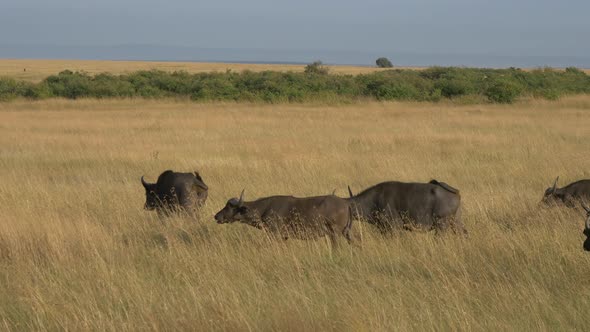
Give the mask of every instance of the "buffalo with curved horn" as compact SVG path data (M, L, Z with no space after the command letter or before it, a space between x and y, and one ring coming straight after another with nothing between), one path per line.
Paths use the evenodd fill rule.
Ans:
M561 201L563 203L568 207L572 208L575 207L576 200L586 199L590 199L590 179L585 179L581 180L571 183L566 186L561 188L557 188L557 184L559 179L559 175L555 181L552 187L547 188L544 194L542 202L548 204Z

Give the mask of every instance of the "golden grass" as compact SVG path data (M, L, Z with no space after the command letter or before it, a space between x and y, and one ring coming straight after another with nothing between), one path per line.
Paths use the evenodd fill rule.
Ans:
M345 106L205 104L140 100L20 101L0 104L0 324L6 330L306 330L370 331L403 330L584 330L590 313L590 255L582 252L582 212L537 206L543 191L560 174L562 183L590 176L590 156L587 152L590 135L590 97L575 97L556 102L532 102L507 106L457 106L440 104L374 103ZM423 233L407 233L386 237L378 236L370 225L354 223L354 232L362 236L362 249L343 245L333 252L326 240L271 242L260 231L241 225L216 225L211 216L244 187L247 200L272 194L317 195L333 191L345 196L347 183L356 191L382 180L427 181L435 177L461 189L469 239ZM155 215L142 210L144 195L139 179L144 173L149 181L168 168L180 171L199 169L210 189L210 197L199 221L179 217L160 222Z
M304 70L305 65L271 64L252 64L185 62L161 62L139 61L107 61L79 60L40 60L18 59L0 59L0 76L6 76L29 81L38 82L50 75L56 74L63 70L82 71L94 74L106 72L116 74L127 73L142 70L156 69L166 71L186 71L190 73L211 72L224 72L228 70L240 72L245 70L256 71L288 71L299 72ZM349 74L355 74L370 73L375 71L384 70L376 67L358 66L329 65L330 73Z

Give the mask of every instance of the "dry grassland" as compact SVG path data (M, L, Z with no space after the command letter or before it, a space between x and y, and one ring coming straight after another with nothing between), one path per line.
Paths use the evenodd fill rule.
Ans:
M139 100L19 101L0 105L0 327L7 330L229 330L355 331L428 330L585 330L590 316L590 255L582 251L583 212L559 208L541 208L538 203L545 188L560 174L562 183L590 177L590 97L575 97L556 102L533 101L507 106L457 106L441 104L374 103L345 106L210 104ZM435 177L461 189L468 238L412 232L383 237L374 232L372 226L357 222L353 228L363 248L345 245L333 251L326 240L272 242L261 231L241 225L215 225L212 215L245 187L246 200L273 194L315 195L333 192L345 196L347 183L356 191L382 180L427 181ZM170 168L181 172L199 169L210 189L210 197L199 221L181 217L163 221L142 209L144 195L139 176L154 180L161 171Z
M81 60L34 60L12 59L0 59L0 71L1 75L34 82L40 81L48 76L59 73L64 70L81 71L93 74L106 72L117 74L156 69L166 71L185 71L190 73L211 72L224 72L228 70L240 72L245 70L256 71L287 71L300 72L304 70L305 65L269 64L212 63L194 62L160 62L138 61L103 61ZM349 74L361 74L384 70L376 67L333 65L329 66L330 73Z

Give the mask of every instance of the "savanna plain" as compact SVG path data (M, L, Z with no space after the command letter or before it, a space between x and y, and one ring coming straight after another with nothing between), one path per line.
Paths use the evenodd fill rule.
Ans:
M220 330L235 331L286 330L290 331L491 330L586 330L590 313L590 255L582 251L583 211L539 205L543 192L559 174L561 185L590 176L590 97L580 96L553 101L526 100L510 105L457 105L450 103L355 103L347 105L276 105L217 103L200 104L174 100L74 100L14 101L0 104L0 328L7 330ZM461 189L464 221L470 236L416 232L382 235L370 225L355 220L353 227L356 243L332 248L326 239L275 241L261 231L241 224L217 225L212 216L244 188L246 200L277 194L306 196L332 193L347 197L346 185L356 192L380 181L391 180L426 182L434 178ZM209 199L197 219L180 216L164 219L142 209L145 198L140 176L152 182L165 169L188 172L198 169L210 188Z

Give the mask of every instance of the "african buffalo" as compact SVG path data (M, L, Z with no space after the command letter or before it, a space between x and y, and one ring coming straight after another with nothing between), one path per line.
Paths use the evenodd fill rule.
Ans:
M141 180L146 192L146 200L144 208L147 210L157 210L158 214L160 215L181 209L187 212L192 212L204 204L208 195L208 187L203 181L198 172L190 173L178 173L171 170L165 170L158 178L157 183L146 183L142 175Z
M583 233L587 237L583 244L583 247L585 251L590 251L590 209L587 205L582 202L580 202L582 206L586 212L586 216L585 227Z
M566 206L571 208L575 207L576 200L585 199L590 199L590 179L585 179L574 182L562 188L557 188L557 183L559 179L559 175L555 181L552 187L547 188L544 194L543 201L547 204L559 201L563 202Z
M348 187L354 218L362 219L376 226L383 232L398 229L408 229L419 228L439 232L450 228L454 233L468 233L461 221L461 197L458 190L443 182L433 180L428 183L406 183L393 181L380 183L365 190L355 196Z
M347 241L351 244L351 236L350 232L352 223L351 212L347 200L332 195L301 198L290 196L272 196L248 202L243 201L243 190L239 199L235 198L230 199L224 208L214 216L218 224L240 222L269 232L274 235L278 235L284 239L292 238L305 239L321 237L326 235L330 238L332 245L336 245L336 239L339 234L345 237Z

